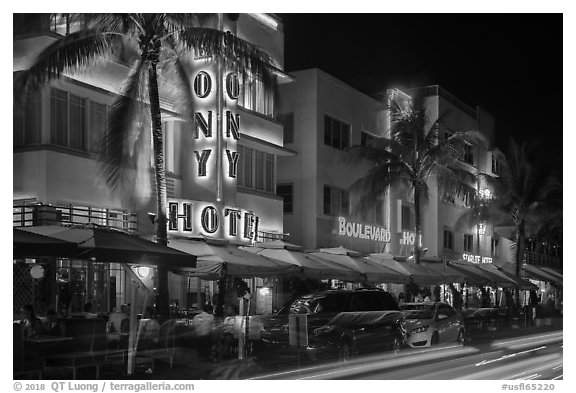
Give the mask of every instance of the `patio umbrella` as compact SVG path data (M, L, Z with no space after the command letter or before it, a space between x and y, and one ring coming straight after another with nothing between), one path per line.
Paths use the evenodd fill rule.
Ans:
M178 273L201 278L208 280L215 280L220 278L223 273L244 278L259 277L284 276L298 273L298 266L280 261L268 259L253 253L245 251L225 241L218 241L200 238L194 238L192 239L170 239L170 247L184 252L193 254L197 256L197 263L196 268L187 268L178 270Z
M465 275L461 272L451 267L447 264L442 262L443 263L431 263L421 262L421 265L429 269L431 269L438 273L444 277L444 282L442 282L446 284L453 283L461 283L466 281Z
M88 259L100 262L119 262L132 264L151 265L165 264L172 267L177 266L195 267L195 256L157 244L139 237L116 230L93 225L85 226L68 226L51 225L45 226L27 227L23 230L37 234L77 244L78 254L74 256L79 259Z
M70 257L76 255L78 251L75 243L70 242L30 232L13 227L13 258L40 257Z
M420 285L431 285L444 283L446 280L443 275L421 264L417 265L409 262L401 262L394 259L390 259L390 254L386 253L372 253L365 259L367 259L399 273L405 277L411 278L413 283Z
M265 243L258 243L253 247L242 247L243 250L254 253L267 258L281 261L298 266L302 274L305 278L316 279L335 279L353 282L362 280L362 276L358 272L344 266L319 258L314 257L308 253L301 252L301 247L287 243L284 244L284 248L279 248L279 243L271 244Z
M345 248L340 246L335 248L322 248L318 251L309 253L313 256L345 267L361 273L364 277L363 281L374 283L390 282L401 283L408 283L409 279L404 275L382 265L363 258L361 253L351 250Z

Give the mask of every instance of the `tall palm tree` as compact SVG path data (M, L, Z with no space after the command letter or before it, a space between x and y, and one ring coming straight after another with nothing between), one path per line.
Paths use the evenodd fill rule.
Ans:
M111 111L109 129L105 144L107 155L104 168L104 174L108 185L115 188L126 181L126 168L133 166L133 145L135 140L148 145L151 138L157 208L156 221L156 239L159 244L167 245L167 201L165 164L160 99L161 86L165 86L183 118L192 122L191 86L186 70L186 63L194 56L211 57L215 60L236 67L237 71L262 77L265 83L270 83L270 57L255 46L221 29L204 27L208 16L197 14L73 14L68 18L82 25L81 29L62 37L44 49L18 83L19 93L58 77L64 72L86 68L103 59L120 61L128 65L130 69L120 93ZM158 265L158 297L157 302L159 314L167 315L169 307L168 298L168 270Z
M464 212L457 222L457 226L468 225L475 225L480 222L487 222L496 225L514 226L515 275L519 276L525 253L528 239L562 227L562 202L561 183L555 176L551 176L546 167L533 165L529 157L529 152L525 144L520 145L510 138L506 155L496 148L493 152L500 167L500 173L498 177L481 174L486 184L492 191L493 197L487 200L478 198L468 211ZM515 300L519 301L518 292Z
M383 137L372 140L367 146L352 146L345 160L359 164L368 161L370 166L367 174L352 184L350 190L360 196L354 211L364 211L372 208L375 203L383 197L389 187L395 188L406 187L413 195L415 214L415 231L416 239L414 251L415 263L420 264L422 248L421 204L428 195L429 187L436 186L440 195L449 195L468 198L475 198L475 175L463 169L458 158L462 156L464 143L479 144L487 144L483 135L476 131L456 132L450 135L443 132L442 118L432 122L427 115L423 99L415 97L410 105L401 105L393 101L389 109L391 113L390 138Z

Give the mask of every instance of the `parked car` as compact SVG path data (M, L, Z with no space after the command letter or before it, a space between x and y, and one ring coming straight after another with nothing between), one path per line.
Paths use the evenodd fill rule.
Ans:
M259 355L272 354L279 356L280 352L289 353L290 349L289 340L289 314L306 314L307 323L308 345L304 349L311 359L326 357L340 356L346 358L356 353L362 352L365 345L370 346L369 341L375 340L373 348L391 347L400 345L403 340L400 321L392 323L395 316L401 318L398 304L391 294L382 290L366 289L352 291L340 290L329 290L301 296L289 302L276 313L268 316L261 316L261 340L255 344L255 353ZM395 311L394 317L390 314L387 319L383 311ZM381 312L372 314L368 312ZM378 338L379 333L383 336Z
M381 352L387 350L397 350L405 344L404 318L400 311L359 311L357 312L343 312L338 314L325 325L312 331L309 337L308 344L305 350L311 359L326 358L337 358L346 361L358 355Z
M426 347L449 342L457 342L463 345L465 343L466 331L463 317L453 308L448 304L441 302L419 302L415 303L404 303L401 307L405 320L405 325L407 337L407 344L412 347Z

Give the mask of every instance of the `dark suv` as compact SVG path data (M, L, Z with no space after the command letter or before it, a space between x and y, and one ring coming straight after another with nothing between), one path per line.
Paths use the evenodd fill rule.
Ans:
M302 348L313 359L320 357L334 357L339 356L343 359L361 353L382 350L389 348L397 348L404 343L403 319L396 301L390 293L381 290L369 289L362 289L354 291L330 290L301 296L291 301L274 314L262 317L261 340L254 348L259 352L271 352L277 354L280 349L289 350L289 314L307 314L308 345Z

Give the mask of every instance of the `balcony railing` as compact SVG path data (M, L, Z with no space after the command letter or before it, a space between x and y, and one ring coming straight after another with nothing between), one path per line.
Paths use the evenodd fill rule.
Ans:
M536 266L540 266L560 268L562 267L562 259L556 256L539 253L531 251L526 251L525 254L524 262L528 264Z
M59 205L46 205L41 203L31 202L21 202L13 204L13 226L27 226L50 225L63 223L72 224L84 224L93 223L102 226L122 229L130 232L138 230L138 224L136 212L129 212L125 210L102 208L87 206Z

